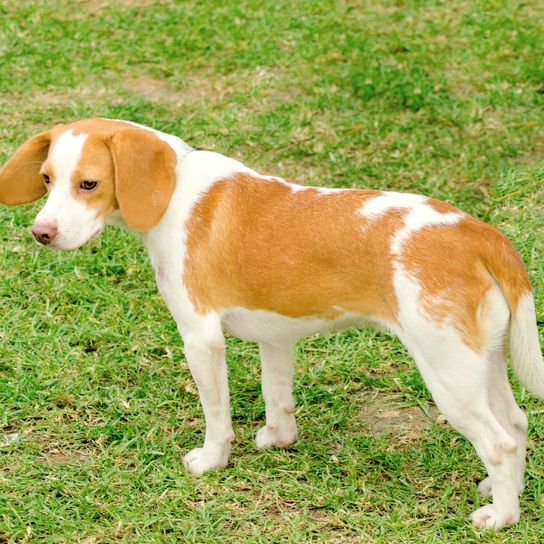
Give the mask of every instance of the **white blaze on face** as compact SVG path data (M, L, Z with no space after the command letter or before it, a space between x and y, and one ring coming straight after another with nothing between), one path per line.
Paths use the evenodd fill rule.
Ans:
M50 152L48 159L51 171L52 185L45 205L36 217L35 224L41 224L57 228L57 234L49 246L59 249L76 249L100 232L104 224L103 220L97 216L96 211L75 197L79 180L73 180L73 174L81 159L83 147L87 138L88 134L80 134L75 137L70 129L62 134L55 143Z

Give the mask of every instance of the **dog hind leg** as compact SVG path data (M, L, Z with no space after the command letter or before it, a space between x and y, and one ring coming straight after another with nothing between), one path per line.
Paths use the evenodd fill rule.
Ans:
M281 347L273 346L262 342L259 346L262 369L262 390L266 408L266 425L257 432L256 439L257 448L269 448L274 446L287 447L296 441L298 435L294 412L296 407L292 392L294 367L293 346L289 344Z
M493 398L497 385L493 379L492 361L486 356L481 356L467 347L455 331L442 329L433 332L427 329L424 334L416 330L414 335L405 330L401 337L411 353L438 407L453 427L466 437L473 445L487 470L491 480L493 503L480 508L471 515L474 526L482 528L499 528L517 521L520 515L518 495L521 451L525 448L517 434L512 432L512 426L503 424L494 411ZM490 399L490 389L494 392Z

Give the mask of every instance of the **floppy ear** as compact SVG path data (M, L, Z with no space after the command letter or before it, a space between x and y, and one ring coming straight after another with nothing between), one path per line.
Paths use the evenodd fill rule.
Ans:
M110 140L109 145L113 159L115 171L115 191L122 217L129 227L140 232L145 232L157 225L166 210L175 187L177 156L171 147L156 136L153 132L136 128L127 128L116 132Z
M7 205L14 205L23 204L34 201L41 197L47 191L39 171L47 157L51 140L51 130L39 134L31 138L19 148L0 171L0 203Z

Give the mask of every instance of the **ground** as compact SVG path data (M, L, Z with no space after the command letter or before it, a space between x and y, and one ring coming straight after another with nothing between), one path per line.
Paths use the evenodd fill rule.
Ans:
M264 417L256 346L228 338L228 356L236 441L228 468L196 479L185 473L181 456L202 439L203 419L175 325L158 295L145 251L131 235L112 228L78 252L56 253L35 246L28 229L39 203L27 207L0 209L0 316L0 542L92 543L219 542L229 543L476 542L544 542L542 478L544 473L542 403L528 395L513 378L515 396L530 416L529 458L521 521L511 529L484 534L470 528L468 514L482 503L475 485L486 475L471 447L441 418L402 344L379 331L354 331L312 338L299 344L296 393L301 441L289 450L257 451L252 440ZM97 1L5 0L0 7L0 159L2 163L28 137L55 124L92 116L129 119L177 134L195 146L235 156L257 169L316 185L413 191L444 199L498 227L514 241L527 264L535 292L541 334L544 320L544 49L541 2L346 1Z

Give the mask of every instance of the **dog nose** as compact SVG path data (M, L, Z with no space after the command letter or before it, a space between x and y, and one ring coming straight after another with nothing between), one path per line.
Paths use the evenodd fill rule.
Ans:
M31 231L35 239L40 243L46 245L50 243L56 236L58 231L57 227L50 224L44 224L36 223L31 227Z

